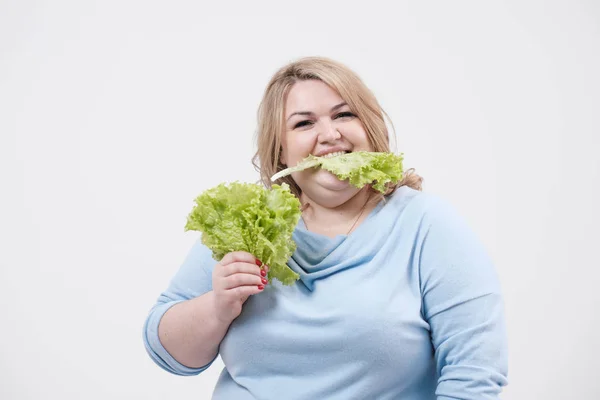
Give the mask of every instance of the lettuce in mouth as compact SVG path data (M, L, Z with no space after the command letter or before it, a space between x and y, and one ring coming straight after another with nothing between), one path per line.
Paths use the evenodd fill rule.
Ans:
M234 182L230 184L221 184L205 191L194 200L196 204L188 216L185 231L193 230L202 232L201 240L211 251L215 260L220 261L227 253L235 251L245 251L253 255L269 267L269 279L275 278L285 285L292 285L300 276L287 266L287 262L297 248L292 235L301 215L300 201L290 192L288 184L272 185L271 190L256 184Z
M385 193L387 183L396 183L402 179L403 173L403 156L394 154L389 152L373 152L359 151L331 157L319 157L310 155L300 162L295 167L291 167L278 172L271 179L273 182L292 173L304 170L310 168L322 168L334 174L341 180L349 180L349 183L356 187L361 188L368 184L372 184L372 187L380 192Z

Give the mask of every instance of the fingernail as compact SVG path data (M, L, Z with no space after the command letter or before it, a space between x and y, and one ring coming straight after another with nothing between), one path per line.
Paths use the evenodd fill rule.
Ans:
M264 264L259 260L257 258L255 261L256 265L260 267L261 266Z
M266 285L268 282L269 281L265 278L263 278L261 279L262 283Z
M265 270L261 270L260 273L264 278L266 275L266 271Z
M264 286L262 285L258 285L258 289L261 290L265 289L264 288Z

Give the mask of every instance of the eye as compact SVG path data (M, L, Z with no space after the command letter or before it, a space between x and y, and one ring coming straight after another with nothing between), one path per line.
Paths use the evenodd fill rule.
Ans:
M345 118L351 118L357 116L351 112L347 111L345 112L341 112L335 115L334 118L334 119Z
M304 121L300 121L294 125L294 129L295 129L306 126L312 125L312 121L308 120L302 120Z

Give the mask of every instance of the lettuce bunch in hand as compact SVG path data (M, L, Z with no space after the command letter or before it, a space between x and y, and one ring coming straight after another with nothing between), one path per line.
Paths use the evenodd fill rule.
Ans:
M201 232L202 243L212 250L213 258L219 262L227 253L235 251L246 251L269 266L269 278L276 278L285 285L290 285L300 277L287 266L287 262L297 247L291 237L301 215L299 200L291 193L287 184L275 185L268 189L256 184L234 182L230 184L221 184L202 193L195 200L196 204L187 219L185 231L193 230Z
M349 183L356 187L360 188L371 183L373 188L385 194L387 183L396 183L402 179L403 173L402 155L397 155L387 152L374 152L358 151L331 157L319 157L310 155L295 166L283 170L274 175L271 179L273 182L294 172L301 171L310 168L322 168L334 174L341 180L349 180Z

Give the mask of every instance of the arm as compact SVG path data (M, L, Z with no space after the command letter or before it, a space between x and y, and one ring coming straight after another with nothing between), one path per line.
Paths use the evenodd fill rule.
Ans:
M176 360L183 365L191 369L205 369L201 367L208 367L217 356L219 346L229 327L230 323L219 321L216 317L214 310L214 292L210 291L196 298L176 304L167 310L160 321L158 328L158 337L165 349Z
M207 369L217 356L218 348L232 321L239 315L243 304L250 295L260 292L259 286L263 280L260 269L255 263L255 258L247 253L228 253L219 264L212 259L212 255L209 249L197 241L167 289L159 298L147 317L144 327L144 342L147 352L155 362L165 370L178 375L195 375Z
M426 231L421 250L420 266L421 288L424 318L430 323L432 343L435 350L436 367L439 378L436 393L438 400L487 400L498 399L503 386L507 385L507 348L503 304L499 282L493 265L482 245L462 219L454 210L441 202L435 202L423 220L426 225Z
M208 345L203 351L196 348L194 352L198 362L194 363L184 357L180 361L169 350L179 355L182 349L174 349L173 342L179 339L189 345L201 329L200 320L210 319L206 308L212 289L211 273L216 263L212 258L210 251L197 240L170 283L169 287L160 295L156 303L147 316L143 331L143 339L146 350L155 363L164 369L174 374L181 375L195 375L206 369L217 356L212 345ZM213 341L217 341L219 333L216 326L212 325L212 330ZM168 342L169 351L165 346L164 342ZM205 336L211 336L209 332L204 332ZM168 321L165 326L162 321ZM198 316L193 318L190 314Z

